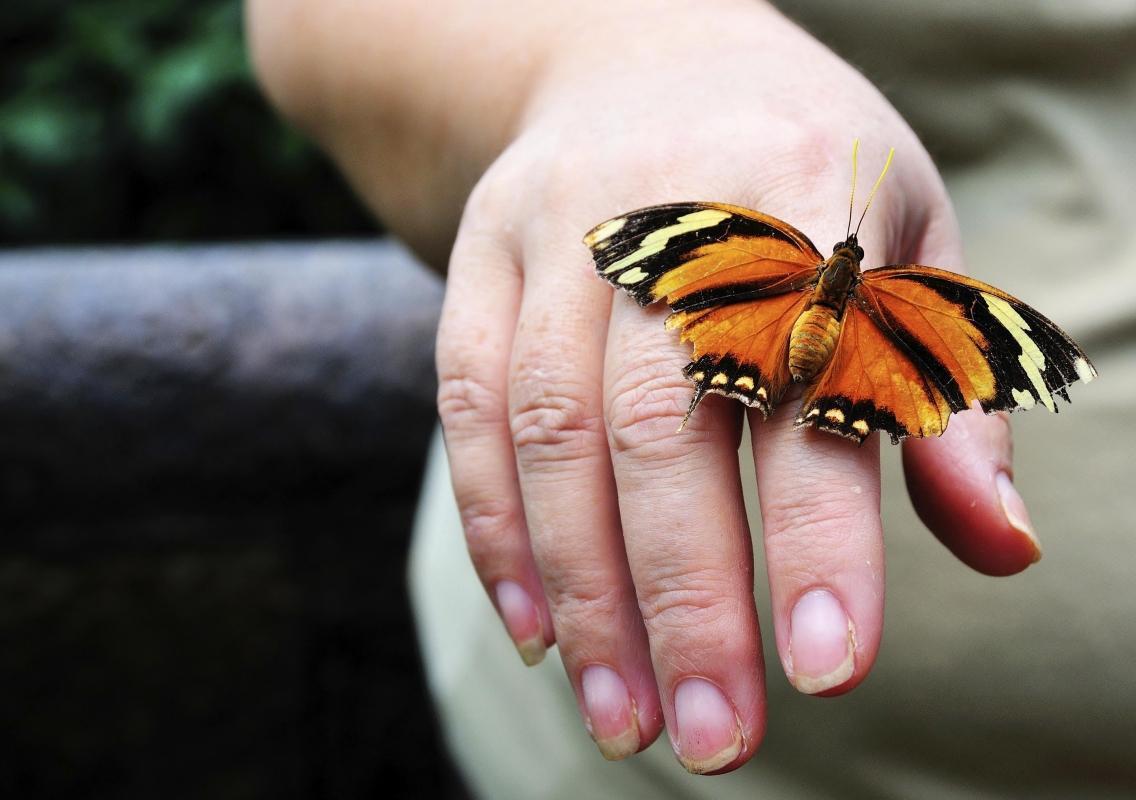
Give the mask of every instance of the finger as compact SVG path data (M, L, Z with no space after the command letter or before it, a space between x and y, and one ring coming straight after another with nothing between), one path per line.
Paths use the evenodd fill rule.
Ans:
M648 745L661 732L662 720L644 629L639 615L624 549L602 409L602 372L611 291L594 277L574 231L549 237L527 249L526 282L511 367L510 388L511 428L532 544L557 633L558 645L586 724L604 757L622 759Z
M777 648L785 674L800 693L828 696L847 692L864 680L876 660L883 629L885 560L880 507L879 436L872 435L859 446L839 437L810 428L798 430L793 424L801 399L785 396L767 421L755 410L749 414ZM879 198L872 215L866 218L861 239L869 253L866 268L906 249L900 233L911 227L910 212L895 194Z
M503 241L466 220L455 244L438 334L436 356L439 381L438 403L455 495L469 552L477 573L498 610L511 637L526 665L538 663L554 640L552 622L531 551L518 483L507 415L507 366L522 289L517 262Z
M984 574L1003 575L1017 573L1042 557L1025 505L1013 485L1011 430L1007 414L988 416L973 410L953 415L944 434L939 438L905 441L903 451L906 481L915 509L928 528L963 562ZM948 202L944 202L935 212L914 256L919 263L951 265L960 269L963 263L958 226Z
M680 434L676 432L690 402L693 388L680 371L687 358L663 326L661 314L645 312L620 295L613 309L605 382L609 432L626 547L671 740L680 762L693 773L711 773L736 768L753 754L763 737L765 725L764 683L757 618L753 599L753 563L738 474L739 406L716 396L706 399Z
M1007 575L1019 572L1041 558L1041 550L1024 503L1013 484L1011 431L1007 414L986 415L973 409L953 416L944 434L937 438L904 442L903 460L908 490L920 519L960 560L980 572L991 575Z
M796 401L785 401L766 422L756 411L750 414L768 573L778 649L786 675L798 690L807 694L832 694L846 692L865 678L877 655L883 624L884 558L880 512L879 439L873 435L860 446L826 433L793 428Z

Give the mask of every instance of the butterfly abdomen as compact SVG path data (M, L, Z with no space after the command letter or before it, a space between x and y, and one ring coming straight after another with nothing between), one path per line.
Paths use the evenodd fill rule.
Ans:
M801 313L794 325L790 335L789 358L789 369L794 382L806 382L812 379L827 363L835 349L841 326L836 310L826 305L814 304Z
M855 282L863 252L856 244L853 236L848 241L837 245L833 253L822 267L812 296L806 308L795 321L790 335L789 368L793 381L799 383L810 381L827 363L835 350L841 327L841 319L846 299Z

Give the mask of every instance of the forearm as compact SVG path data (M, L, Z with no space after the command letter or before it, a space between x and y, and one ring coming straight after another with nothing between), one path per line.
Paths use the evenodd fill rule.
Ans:
M273 102L331 154L360 195L387 224L434 264L444 264L463 203L474 183L512 138L544 70L567 52L584 59L589 48L619 47L621 42L640 44L664 21L678 14L707 13L708 5L666 0L550 0L538 4L513 0L458 0L363 2L356 0L247 0L248 34L257 74ZM754 0L716 0L717 13L775 13ZM620 98L597 98L598 109L580 108L580 114L601 113Z

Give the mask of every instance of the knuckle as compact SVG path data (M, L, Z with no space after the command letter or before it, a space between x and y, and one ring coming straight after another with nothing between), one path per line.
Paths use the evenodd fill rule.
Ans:
M620 610L626 600L619 586L604 581L603 576L594 570L580 571L543 571L544 586L555 616L568 620L575 627L582 630L599 630L611 626L620 616Z
M783 564L799 564L809 575L828 569L845 558L850 549L864 546L866 532L872 529L867 510L850 508L848 504L822 492L793 497L773 497L762 508L764 535L768 551L777 554L777 560Z
M655 373L644 376L642 380L636 380L634 375L623 377L611 387L608 404L608 422L611 447L616 454L632 451L641 454L648 454L668 449L689 405L691 389L676 382L677 370L664 374ZM692 426L692 430L698 430L697 426Z
M499 220L510 216L517 204L516 183L510 169L511 159L503 157L492 163L473 186L467 199L463 216L463 222L468 223L472 220Z
M640 593L639 604L642 617L649 630L664 631L671 634L689 632L701 635L713 630L729 630L739 625L744 612L729 577L714 570L701 570L654 578Z
M485 499L474 501L459 502L460 515L467 548L477 570L484 576L495 567L507 569L518 554L514 552L521 538L517 534L522 523L519 510L503 500Z
M526 466L583 459L594 454L597 442L603 442L604 430L602 417L588 399L582 387L563 383L551 385L533 381L520 381L518 385L517 396L510 415L510 427L519 462Z
M458 433L472 426L488 424L500 419L505 402L502 392L495 389L486 382L461 370L440 369L437 397L437 405L441 423L448 434Z
M763 507L763 521L766 537L799 539L813 536L829 538L846 529L855 516L845 504L839 503L822 490L812 487L807 491L779 493L775 496L770 497Z
M562 208L580 204L578 187L579 176L583 174L595 174L596 165L594 154L581 153L578 147L570 150L558 152L554 158L548 158L544 170L544 180L540 189L540 202L550 208Z

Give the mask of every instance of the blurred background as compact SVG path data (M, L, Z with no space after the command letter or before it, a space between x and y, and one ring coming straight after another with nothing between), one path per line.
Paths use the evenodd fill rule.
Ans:
M434 421L432 343L441 292L439 281L388 241L321 156L277 119L255 88L245 56L238 0L46 0L0 5L0 718L0 796L18 798L464 796L443 758L423 683L405 596L404 557L425 448Z
M305 237L374 235L375 223L344 189L336 173L310 146L276 119L254 86L243 43L241 3L234 0L85 0L81 3L47 0L35 3L8 3L0 12L0 236L6 245Z

